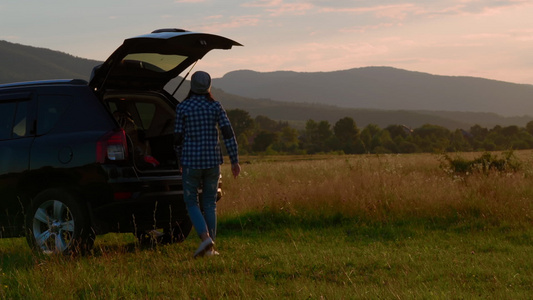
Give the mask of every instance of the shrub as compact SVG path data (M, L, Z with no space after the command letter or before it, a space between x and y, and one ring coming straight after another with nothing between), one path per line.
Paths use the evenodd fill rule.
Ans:
M502 153L500 158L488 152L483 153L480 157L472 160L468 160L461 157L457 157L452 159L449 155L445 154L443 156L440 167L446 171L453 173L469 174L474 173L487 173L491 171L504 172L515 172L519 170L522 164L512 151Z

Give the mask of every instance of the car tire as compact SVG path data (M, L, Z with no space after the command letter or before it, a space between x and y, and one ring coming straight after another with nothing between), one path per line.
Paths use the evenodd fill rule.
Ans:
M48 189L38 194L33 200L29 210L26 216L26 238L28 243L32 249L39 253L50 254L62 254L66 255L85 254L90 251L94 243L95 235L91 228L88 215L81 205L79 199L67 191L60 189Z

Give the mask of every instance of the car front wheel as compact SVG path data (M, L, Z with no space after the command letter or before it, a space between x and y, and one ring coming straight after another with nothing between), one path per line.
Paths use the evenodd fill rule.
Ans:
M58 189L50 189L42 192L35 197L26 218L26 228L27 232L26 237L29 245L38 252L49 254L83 254L92 248L94 241L94 235L90 227L88 216L81 207L78 199L66 191Z

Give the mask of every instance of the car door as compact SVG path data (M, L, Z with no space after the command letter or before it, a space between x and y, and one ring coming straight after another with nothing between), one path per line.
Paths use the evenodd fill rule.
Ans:
M30 150L34 139L34 134L33 123L34 125L33 108L31 98L31 93L22 92L24 93L11 93L0 95L0 224L3 229L2 236L17 235L16 228L22 224L23 220L23 213L22 208L25 204L19 197L18 191L21 177L28 170Z
M230 39L220 36L211 34L192 32L179 29L160 29L148 34L126 39L120 47L101 65L94 69L89 85L97 91L102 91L108 89L163 90L164 86L172 79L176 77L188 67L203 57L210 51L214 49L230 49L234 46L243 46Z

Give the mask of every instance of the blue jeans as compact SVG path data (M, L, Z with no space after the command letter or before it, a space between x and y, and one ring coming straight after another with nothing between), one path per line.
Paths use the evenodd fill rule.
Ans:
M220 166L208 169L194 169L183 167L183 172L182 176L183 180L184 199L189 216L195 229L199 235L208 232L210 237L215 241L216 235L217 218L216 215L216 203L218 186L220 175ZM198 189L202 188L201 200L198 196Z

